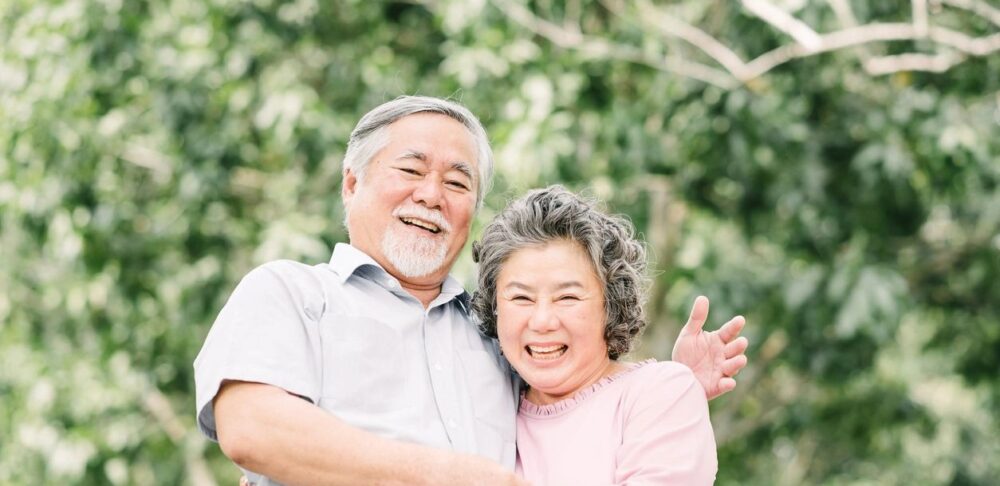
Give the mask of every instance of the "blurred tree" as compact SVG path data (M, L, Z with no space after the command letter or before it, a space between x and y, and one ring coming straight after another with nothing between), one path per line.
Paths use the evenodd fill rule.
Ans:
M710 295L715 318L746 312L754 347L739 390L712 404L720 451L719 484L990 484L1000 471L1000 326L1000 110L1000 8L977 0L865 2L711 2L453 1L423 2L172 0L158 2L9 0L0 9L0 316L0 484L227 484L238 477L224 456L195 431L191 363L212 320L238 279L254 265L277 258L325 261L334 242L344 240L339 192L340 161L347 136L361 113L403 92L454 97L481 116L496 145L499 179L479 222L526 188L557 182L592 193L631 216L650 244L659 273L649 306L653 324L639 353L664 358L694 294ZM469 283L474 270L467 257L455 269Z

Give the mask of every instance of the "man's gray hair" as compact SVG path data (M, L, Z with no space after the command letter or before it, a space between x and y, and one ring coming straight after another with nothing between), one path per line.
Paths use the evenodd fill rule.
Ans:
M481 240L472 244L473 260L479 264L478 289L472 299L472 307L477 317L480 330L489 337L497 338L496 285L502 267L513 253L527 247L537 247L553 241L566 240L576 242L585 250L603 287L605 302L605 337L609 359L616 360L630 351L634 340L646 325L644 308L649 282L646 272L646 253L644 244L636 239L633 226L625 217L609 215L598 209L596 201L580 197L560 185L532 191L510 204L485 228Z
M402 96L391 101L381 104L364 115L351 133L344 159L343 167L345 171L350 169L359 179L363 179L368 166L376 154L389 143L387 126L404 117L420 113L435 113L448 116L463 124L474 138L477 148L477 165L479 174L476 183L476 208L481 207L483 200L491 185L493 166L493 155L486 132L479 120L470 110L455 102L438 98L419 96Z

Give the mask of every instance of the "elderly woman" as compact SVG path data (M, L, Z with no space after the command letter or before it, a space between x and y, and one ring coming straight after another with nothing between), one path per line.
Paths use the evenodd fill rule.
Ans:
M674 363L649 360L633 364L621 361L646 323L642 307L646 287L644 246L635 239L629 221L602 213L593 204L557 185L530 193L511 204L487 226L481 240L473 245L473 257L479 265L479 289L472 302L483 332L498 340L503 354L526 383L517 417L517 472L530 482L537 485L632 484L712 484L717 468L715 444L704 390L687 367Z

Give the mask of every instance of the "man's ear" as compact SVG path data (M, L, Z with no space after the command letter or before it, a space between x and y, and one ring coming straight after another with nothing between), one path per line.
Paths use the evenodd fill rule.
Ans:
M358 179L354 171L349 168L343 170L342 187L342 200L344 205L346 206L352 198L357 189Z

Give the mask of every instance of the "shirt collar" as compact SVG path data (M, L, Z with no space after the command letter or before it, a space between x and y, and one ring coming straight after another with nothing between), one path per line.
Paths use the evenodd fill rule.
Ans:
M339 278L342 284L344 282L360 268L364 266L373 266L389 277L388 273L383 270L373 258L349 244L343 243L337 243L332 254L329 264L330 268Z
M342 283L356 273L377 283L387 289L394 292L405 292L397 280L380 266L373 258L350 244L344 243L336 243L329 264L330 269L337 275ZM448 275L442 286L441 293L434 301L442 304L454 299L465 314L469 315L471 311L471 297L454 276Z

